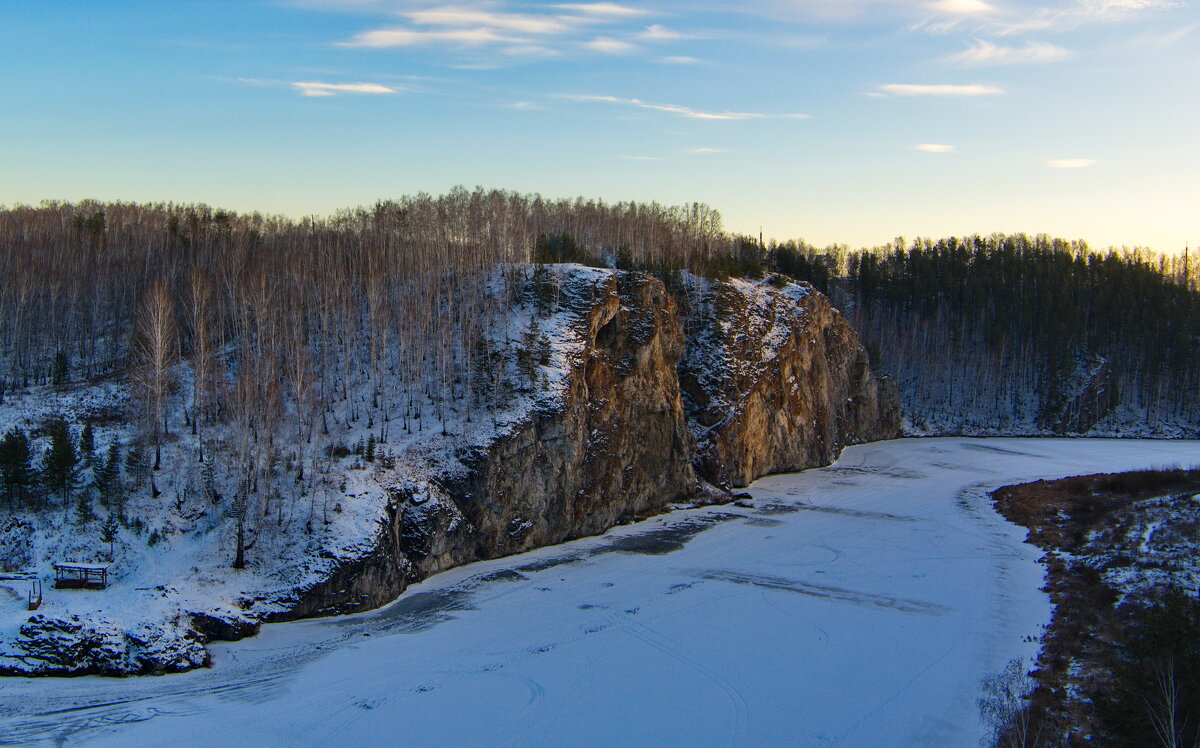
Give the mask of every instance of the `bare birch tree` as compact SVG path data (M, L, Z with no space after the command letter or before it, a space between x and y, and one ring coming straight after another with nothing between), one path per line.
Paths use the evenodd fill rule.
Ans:
M173 366L177 360L178 344L174 298L162 280L153 283L143 295L136 319L134 350L134 364L131 370L134 386L141 404L147 435L155 451L154 471L161 467L161 447L164 434L168 432L168 413L167 402L174 384Z

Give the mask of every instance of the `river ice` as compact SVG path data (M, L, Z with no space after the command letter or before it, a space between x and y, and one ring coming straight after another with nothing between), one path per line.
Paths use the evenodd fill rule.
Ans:
M214 646L213 669L156 678L0 679L0 743L38 742L137 745L748 745L977 745L984 732L976 706L980 681L1016 657L1031 658L1050 611L1036 549L1022 543L1024 532L993 512L985 492L998 486L1038 478L1176 464L1200 464L1200 441L939 438L898 440L848 448L835 466L758 480L745 504L677 511L595 537L446 572L413 587L389 607L362 615L267 626L252 640Z

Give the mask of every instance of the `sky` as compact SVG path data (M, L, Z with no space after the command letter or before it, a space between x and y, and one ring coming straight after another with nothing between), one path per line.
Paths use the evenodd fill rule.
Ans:
M720 211L728 231L859 247L906 237L1023 232L1083 239L1093 246L1143 246L1173 253L1200 241L1200 11L1183 0L727 0L533 3L514 0L196 0L191 2L58 0L39 3L0 2L0 205L76 199L197 202L231 209L302 216L460 185L613 201L704 202Z

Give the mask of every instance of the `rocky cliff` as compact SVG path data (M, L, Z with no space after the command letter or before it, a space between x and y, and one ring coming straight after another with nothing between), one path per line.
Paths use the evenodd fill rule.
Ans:
M828 464L849 444L893 437L899 433L899 399L893 383L874 374L854 330L825 297L808 286L786 282L713 282L685 275L669 292L661 281L641 273L612 272L590 285L559 274L558 303L574 311L584 344L571 360L565 393L491 445L462 455L458 465L440 465L430 481L391 488L388 514L375 549L366 557L346 564L324 582L308 590L279 619L367 609L390 601L411 581L463 563L500 556L601 532L616 523L659 512L671 503L727 500L727 489L746 485L761 475Z
M699 292L693 296L688 350L680 368L681 382L697 448L696 466L703 477L718 487L740 487L765 474L798 470L831 463L846 445L896 437L899 431L899 394L893 382L875 375L854 329L825 296L808 287L789 283L754 283L736 280L728 282L699 282Z
M206 642L251 635L260 623L369 609L391 601L410 584L447 568L602 532L615 524L661 512L670 505L721 502L731 498L728 491L767 473L827 464L849 443L895 436L898 427L895 388L872 373L855 333L824 297L807 286L771 280L718 282L676 273L667 285L650 275L565 265L537 271L513 269L517 284L505 286L508 320L500 326L507 398L504 408L383 443L386 461L330 454L324 468L335 489L319 515L311 503L308 523L270 523L245 571L228 569L229 536L203 496L176 486L178 528L137 568L125 569L130 579L97 597L56 595L50 609L0 625L0 672L63 675L173 672L207 665ZM25 529L0 527L0 539L27 536Z
M327 580L304 593L280 619L375 607L394 598L408 583L456 565L514 553L602 531L624 520L660 512L670 502L694 500L706 494L691 465L694 450L681 398L677 368L686 346L677 306L660 281L637 273L608 273L594 282L557 274L556 302L575 316L573 327L584 343L569 360L565 389L560 396L543 401L528 419L491 444L459 455L456 464L434 465L430 479L391 486L386 518L377 546L368 556L344 565Z

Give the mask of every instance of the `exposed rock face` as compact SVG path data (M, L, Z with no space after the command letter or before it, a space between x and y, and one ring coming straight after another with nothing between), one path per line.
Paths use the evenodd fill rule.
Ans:
M703 492L692 466L693 447L681 398L677 369L685 347L682 323L673 300L661 282L640 273L612 273L600 284L572 282L569 275L560 288L558 303L576 313L583 346L570 362L567 389L560 399L541 403L534 416L485 449L461 455L462 465L445 467L430 483L395 487L390 493L393 499L378 547L364 560L347 565L325 583L307 592L294 606L290 615L302 616L369 608L394 598L409 582L463 563L500 556L601 532L622 520L660 512L668 503L698 498Z
M1100 420L1111 412L1121 401L1120 392L1112 376L1111 368L1107 362L1101 359L1090 367L1081 367L1076 382L1067 383L1076 390L1075 396L1065 399L1057 415L1044 419L1056 434L1084 434L1093 429Z
M611 273L600 285L563 282L559 302L577 314L582 352L574 357L563 397L543 403L534 416L488 447L461 456L462 465L442 466L429 482L395 486L377 548L302 595L281 619L353 611L381 605L397 596L408 583L456 565L514 553L602 531L624 519L652 514L679 500L719 501L729 496L698 481L697 472L714 485L736 488L768 473L829 464L847 444L895 437L899 431L899 401L895 386L873 374L854 330L823 296L807 286L688 280L690 292L671 293L650 275ZM691 309L685 320L674 297Z
M660 282L640 274L613 275L581 318L586 334L584 350L571 375L569 388L560 406L538 413L532 421L472 460L463 479L447 485L473 532L462 536L459 545L474 558L496 557L603 531L623 519L657 512L670 502L694 497L700 489L690 463L692 448L680 394L677 365L684 352L682 327L674 302ZM428 574L445 567L444 559L411 559Z
M103 675L153 674L184 671L208 665L210 657L202 642L202 637L184 620L173 621L167 626L147 627L133 631L126 631L116 623L105 619L83 620L78 617L54 618L38 614L22 625L17 645L22 654L21 658L32 669L24 672L64 675L98 674Z
M716 486L742 487L762 475L829 464L849 444L896 437L899 432L899 394L893 382L872 374L865 351L854 329L823 295L806 286L736 282L703 282L690 323L688 352L679 370L698 451L696 465L702 476Z
M873 375L855 332L825 298L806 285L739 282L717 283L687 276L671 289L647 274L563 267L541 277L537 303L557 305L555 338L537 345L555 348L554 364L526 383L524 417L474 447L399 454L403 466L375 471L370 478L386 495L387 506L372 505L382 520L373 542L369 523L361 540L347 556L329 557L332 570L316 585L275 587L235 609L192 612L188 608L132 629L105 618L33 616L8 648L0 650L0 672L66 675L91 673L111 675L181 671L208 664L205 642L251 635L262 622L365 610L391 601L411 583L452 566L515 553L603 531L621 521L653 514L676 502L719 502L732 498L723 488L741 486L764 474L826 464L847 444L897 435L898 403L895 388Z

